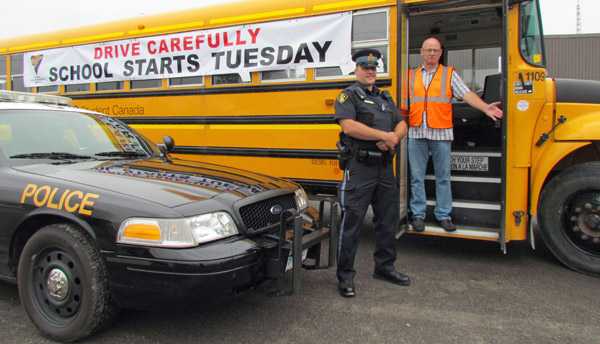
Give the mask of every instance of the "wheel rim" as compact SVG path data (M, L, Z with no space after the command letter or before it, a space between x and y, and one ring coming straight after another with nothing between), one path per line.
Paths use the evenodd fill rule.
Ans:
M562 209L563 216L562 220L563 226L563 230L573 244L583 250L591 254L600 255L600 191L589 191L574 195L565 202Z
M81 304L83 287L82 284L83 279L81 269L73 258L67 253L59 249L49 249L38 255L33 268L32 288L34 289L33 298L40 312L48 321L57 325L65 325L69 323L78 312Z

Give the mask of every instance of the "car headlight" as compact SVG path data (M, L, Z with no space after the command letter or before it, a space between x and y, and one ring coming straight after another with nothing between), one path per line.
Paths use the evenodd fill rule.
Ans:
M296 201L298 207L298 211L305 210L308 206L308 198L303 188L300 188L295 191L295 195Z
M117 243L124 244L167 247L193 247L199 244L235 235L239 233L237 228L233 220L229 214L225 212L217 212L179 219L164 219L142 218L134 218L128 219L121 224L117 237Z

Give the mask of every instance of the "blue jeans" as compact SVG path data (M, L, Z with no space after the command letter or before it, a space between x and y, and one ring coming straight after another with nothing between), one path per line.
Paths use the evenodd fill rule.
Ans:
M451 155L451 141L441 141L422 139L416 139L408 138L408 148L410 172L410 186L411 190L410 207L414 218L420 218L425 219L426 215L426 197L424 180L429 156L429 152L431 152L434 166L436 187L436 203L434 211L434 215L438 221L445 220L451 220L450 214L452 210L452 197L450 183Z

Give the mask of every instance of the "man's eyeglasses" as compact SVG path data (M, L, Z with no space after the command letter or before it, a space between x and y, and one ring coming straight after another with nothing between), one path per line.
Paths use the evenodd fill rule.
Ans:
M441 51L441 49L423 49L421 50L427 53L432 53L439 54Z

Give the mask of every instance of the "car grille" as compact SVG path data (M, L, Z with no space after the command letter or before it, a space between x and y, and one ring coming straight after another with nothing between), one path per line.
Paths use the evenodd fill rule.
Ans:
M272 206L281 206L281 210L293 209L297 209L294 193L280 196L275 197L241 207L239 211L247 231L250 232L258 232L272 226L280 223L280 214L272 214L270 210Z

